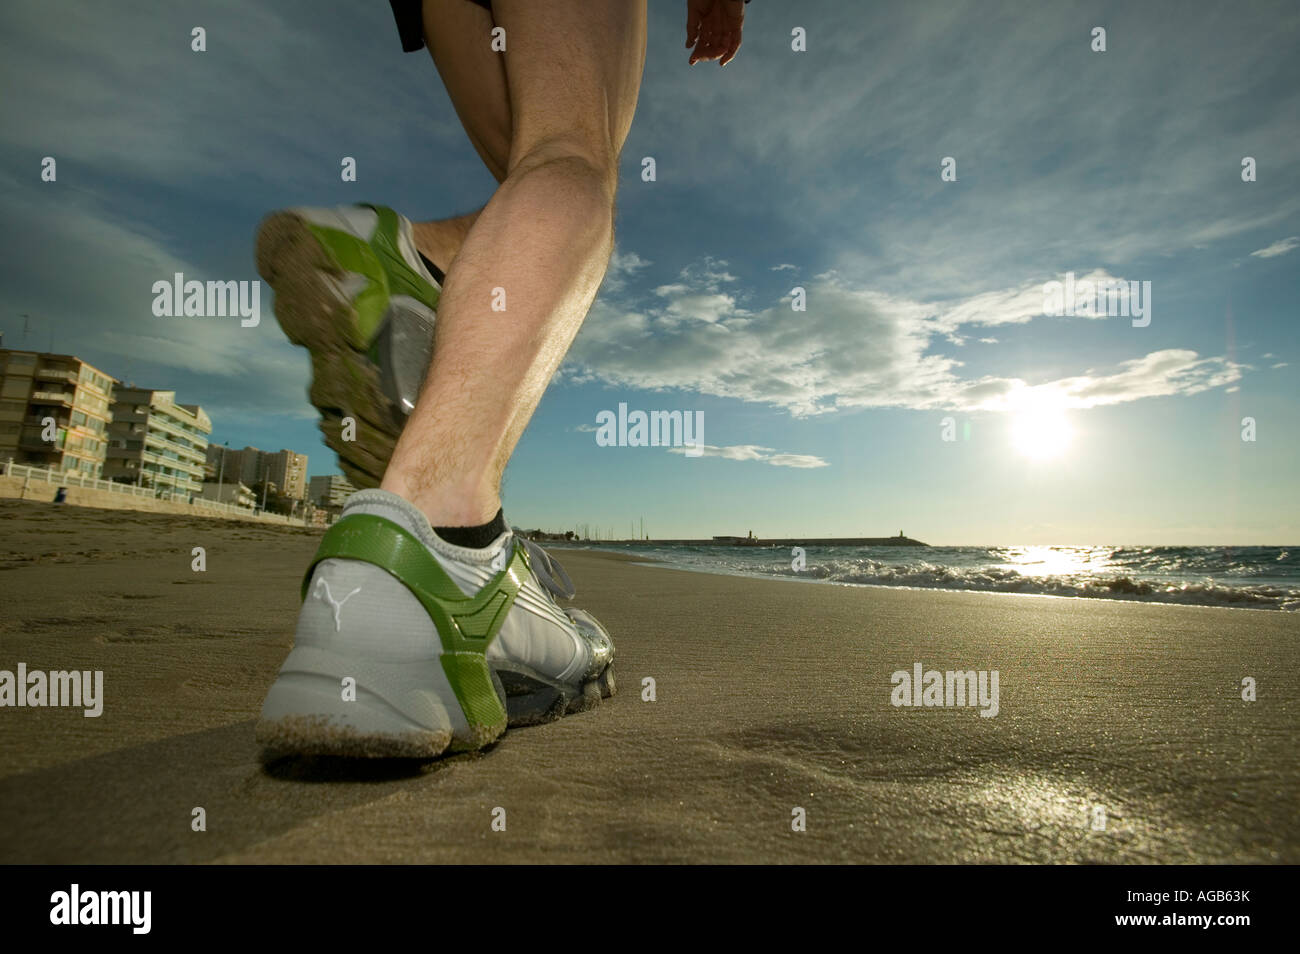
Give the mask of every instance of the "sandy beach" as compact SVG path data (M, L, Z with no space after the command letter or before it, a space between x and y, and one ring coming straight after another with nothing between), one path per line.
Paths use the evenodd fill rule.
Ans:
M0 508L0 670L103 670L105 706L97 719L70 708L0 708L0 862L77 863L585 862L1299 863L1300 617L1290 613L1023 596L836 586L708 575L650 566L595 551L557 550L579 589L577 601L603 621L617 640L619 694L597 709L550 725L510 731L491 751L424 764L289 760L264 765L252 734L262 698L291 642L300 574L317 544L319 531L5 500ZM927 669L999 671L999 714L985 719L976 707L894 707L892 672ZM1244 677L1257 680L1257 702L1241 699ZM205 547L206 571L191 569L195 546ZM206 812L206 832L190 829L195 807ZM506 831L492 831L493 809L505 808ZM806 831L791 830L796 807L806 810ZM642 699L645 678L654 679L655 702ZM1093 830L1101 805L1106 829Z

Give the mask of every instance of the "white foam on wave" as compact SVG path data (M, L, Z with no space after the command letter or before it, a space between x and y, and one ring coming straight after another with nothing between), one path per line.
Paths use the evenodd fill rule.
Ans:
M772 575L810 578L826 582L853 584L1016 593L1199 605L1227 606L1294 611L1300 608L1300 589L1274 585L1230 585L1211 580L1187 581L1135 578L1123 575L1101 576L1032 576L1010 568L994 567L961 568L921 561L907 564L889 564L871 560L832 560L809 565L802 572L784 568L772 569Z

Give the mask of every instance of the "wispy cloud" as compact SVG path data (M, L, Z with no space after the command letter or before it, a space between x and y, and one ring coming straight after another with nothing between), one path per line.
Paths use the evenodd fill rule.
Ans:
M625 252L617 247L611 257L601 290L607 293L622 291L626 286L628 281L653 263L642 258L634 252Z
M1250 253L1252 257L1270 258L1282 255L1300 246L1300 236L1293 236L1281 239L1262 249L1257 250Z
M1222 357L1203 357L1190 349L1164 349L1119 362L1111 369L1088 369L1068 377L1042 380L964 373L965 363L936 349L939 344L964 341L963 329L1028 323L1042 316L1044 279L959 300L927 303L886 295L830 274L808 285L808 311L794 313L786 301L749 311L720 291L719 264L711 261L683 272L676 282L656 288L654 297L641 302L598 301L561 374L575 383L596 380L622 387L678 389L778 407L799 418L847 408L886 407L917 409L1010 410L1033 398L1079 409L1155 397L1192 394L1240 380L1243 366ZM1111 277L1096 269L1091 277Z
M247 409L250 394L255 395L259 414L307 418L316 415L305 399L309 368L304 353L287 342L274 323L271 288L262 285L260 325L243 329L238 318L161 318L152 314L154 281L171 281L177 271L187 279L258 280L250 259L242 273L218 275L172 251L151 229L106 211L106 202L89 189L61 191L38 203L20 190L11 190L7 196L8 209L27 224L27 241L10 245L0 264L0 306L9 312L30 311L53 320L55 350L70 350L112 375L149 387L177 389L178 400Z
M758 170L779 162L784 182L810 186L762 190L775 233L851 275L876 277L878 289L895 294L922 288L937 294L970 296L992 283L1009 288L1016 273L1063 271L1074 261L1129 262L1142 255L1164 256L1279 226L1300 214L1300 192L1241 185L1236 156L1225 162L1224 142L1272 159L1275 183L1294 173L1296 93L1287 61L1298 13L1269 3L1242 3L1232 14L1185 17L1175 34L1167 30L1168 4L1141 5L1125 12L1123 52L1092 53L1081 22L1093 7L1068 1L1023 17L1014 3L959 2L924 9L905 3L872 3L870 17L845 16L837 4L812 4L800 14L817 51L791 55L788 32L766 29L762 11L753 11L740 57L724 71L661 71L651 77L634 134L644 143L662 142L668 129L680 144L682 178L699 190L729 197ZM938 163L946 155L957 159L957 182L941 182ZM1262 79L1258 63L1278 64L1277 82ZM969 65L973 29L979 31L979 67ZM989 103L1015 104L990 122ZM1133 141L1143 141L1144 162L1133 162ZM1003 162L1011 142L1016 162Z
M767 459L768 463L774 466L801 468L816 468L829 466L828 462L813 455L789 454L776 454Z
M700 448L689 448L679 447L669 448L669 452L684 455L717 457L738 461L759 461L773 466L803 468L817 468L829 466L828 462L814 455L779 453L772 448L755 445L736 445L726 446L704 445Z
M418 114L434 135L458 146L464 135L452 116L437 121L428 115L428 92L403 83L384 82L382 108L377 108L376 89L346 67L324 71L298 68L323 57L337 64L372 64L392 59L397 36L385 4L373 10L338 3L329 6L330 31L304 26L320 7L298 0L268 4L254 0L224 0L201 11L134 0L105 4L89 0L59 0L54 22L50 8L8 3L0 16L0 33L23 41L5 43L4 70L21 81L22 96L7 97L0 141L28 156L33 149L106 173L183 187L208 179L248 183L261 180L288 186L305 171L331 165L336 180L342 155L359 154L364 177L366 157L402 153L405 133L398 117ZM207 51L191 50L191 29L205 27Z

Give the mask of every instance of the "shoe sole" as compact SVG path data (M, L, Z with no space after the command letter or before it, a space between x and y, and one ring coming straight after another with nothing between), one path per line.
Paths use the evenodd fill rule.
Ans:
M358 489L378 486L405 422L405 417L384 392L379 373L357 331L357 315L341 284L345 274L299 214L281 211L268 215L259 226L256 243L257 271L273 290L276 319L291 342L307 348L312 364L311 402L321 413L320 429L328 446L337 453L342 471ZM355 423L354 440L344 440L344 423L349 416Z
M488 667L494 689L507 712L506 725L471 731L438 657L423 662L377 663L310 646L293 649L266 697L254 737L268 759L294 755L376 758L434 759L447 753L478 750L496 741L507 728L551 723L568 714L590 710L617 692L612 664L596 677L576 687L556 682L526 667L505 663ZM345 698L344 679L354 679L353 699Z
M505 721L495 726L470 728L452 689L441 657L396 663L363 659L308 646L295 648L284 663L263 704L262 715L255 729L255 738L270 758L285 755L322 755L369 758L434 758L448 752L479 750L495 741L506 729ZM499 678L490 680L499 699L504 703L507 695ZM347 678L354 681L350 699L345 688Z
M609 698L616 694L617 689L612 662L600 675L575 687L554 681L526 667L511 663L489 662L489 666L504 688L509 727L518 727L553 722L566 715L589 710L599 705L603 698Z

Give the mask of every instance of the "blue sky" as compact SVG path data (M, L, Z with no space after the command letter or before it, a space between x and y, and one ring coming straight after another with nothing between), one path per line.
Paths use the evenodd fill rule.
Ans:
M1296 322L1300 251L1300 7L1270 3L939 3L757 0L748 7L743 50L729 67L686 66L683 3L653 1L639 112L623 155L616 256L602 293L506 473L507 519L561 530L583 523L624 533L642 517L651 536L908 534L931 543L1294 543L1300 536ZM309 453L311 474L337 472L306 398L308 358L282 338L265 294L261 327L241 328L237 319L154 318L151 287L160 278L255 279L251 237L269 209L377 201L418 219L464 212L486 201L495 183L469 147L427 53L402 54L387 3L227 2L177 5L49 1L0 10L0 229L0 324L6 346L22 346L23 313L31 315L29 346L74 352L112 374L202 404L214 420L213 440ZM592 426L622 401L633 409L703 411L708 454L696 460L661 448L597 447ZM1044 316L1043 285L1070 272L1151 283L1151 319ZM357 157L358 182L340 182L340 157ZM41 157L57 157L57 182L40 181ZM206 28L208 52L190 51L191 27ZM792 28L807 30L807 53L790 51ZM657 182L640 180L643 156L656 158ZM794 286L806 288L807 311L791 310ZM1107 29L1105 53L1090 49L1095 26ZM955 158L957 181L941 181L940 162ZM1257 161L1257 182L1241 181L1245 156ZM1255 419L1256 441L1241 441L1242 417ZM941 440L944 418L954 419L958 440ZM1065 431L1057 454L1035 454Z

